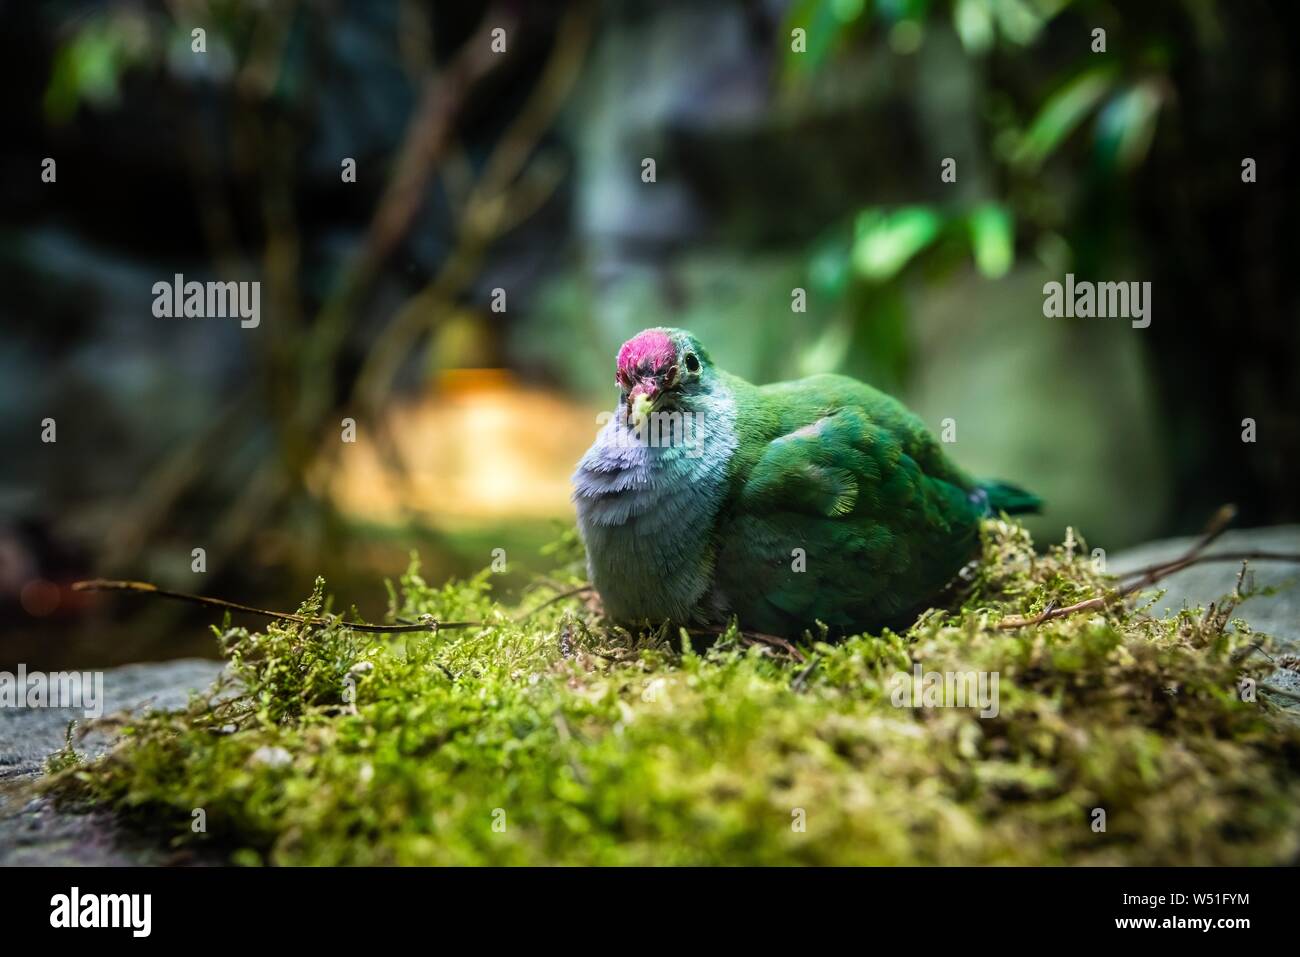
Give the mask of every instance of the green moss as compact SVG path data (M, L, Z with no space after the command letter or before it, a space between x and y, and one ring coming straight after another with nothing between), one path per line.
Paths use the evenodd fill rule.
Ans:
M1031 614L1114 587L1064 547L1038 557L1020 526L991 521L985 528L985 557L959 610L931 612L906 632L805 644L806 662L791 662L731 631L709 647L663 631L638 635L607 629L575 600L556 602L522 623L492 601L489 575L433 588L412 568L391 591L394 617L484 620L483 628L387 638L330 628L275 624L260 633L228 627L218 635L232 678L181 713L136 719L115 751L88 764L61 757L47 786L65 799L104 804L182 844L205 845L238 862L335 864L495 863L1148 864L1295 862L1300 846L1300 732L1267 701L1241 701L1240 678L1261 677L1266 658L1245 653L1262 639L1225 615L1188 612L1164 620L1121 609L1009 631L994 627L1002 616ZM981 718L974 709L894 707L895 676L919 662L925 671L997 673L999 701L997 717ZM566 585L538 587L524 604L534 608ZM325 604L320 584L302 610L317 615ZM191 831L195 808L206 812L207 832ZM1105 831L1093 830L1097 808L1106 811Z

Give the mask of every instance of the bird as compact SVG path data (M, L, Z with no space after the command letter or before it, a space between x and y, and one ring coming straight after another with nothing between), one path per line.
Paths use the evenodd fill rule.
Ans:
M980 551L980 521L990 516L1038 512L1041 498L1007 481L976 481L951 460L921 419L893 397L849 376L829 374L758 386L717 366L697 337L682 328L658 327L644 330L620 346L616 359L617 408L603 414L597 437L572 474L573 498L590 578L609 620L629 624L670 622L686 628L723 628L734 620L745 630L792 640L807 634L850 635L904 626L945 592Z

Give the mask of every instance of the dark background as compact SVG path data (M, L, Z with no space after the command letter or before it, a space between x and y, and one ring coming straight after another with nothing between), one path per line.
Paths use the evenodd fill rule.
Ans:
M959 463L1039 490L1050 508L1030 525L1040 542L1060 541L1066 526L1106 550L1198 529L1221 502L1237 502L1244 527L1296 521L1298 468L1295 136L1297 42L1286 2L1039 2L1023 0L528 4L269 2L4 3L0 9L5 131L0 182L0 667L90 666L214 651L204 612L68 591L76 578L114 575L291 610L323 573L338 597L374 619L385 612L383 578L397 576L417 549L430 581L487 567L499 547L509 559L498 584L508 599L548 561L538 550L571 523L566 477L612 401L612 359L619 343L647 325L688 326L726 369L763 381L841 370L899 395L933 426L955 419ZM1042 285L1070 272L1080 279L1152 282L1152 322L1044 318ZM262 321L154 318L152 286L180 272L188 279L259 279ZM356 420L358 443L340 442L342 418ZM357 182L341 182L342 158L357 160ZM57 160L57 182L41 182L43 158ZM792 289L806 289L807 312L791 312ZM207 572L191 571L192 548L206 549ZM56 419L57 443L41 443L44 418ZM946 157L957 160L957 182L940 181ZM1243 158L1257 161L1257 182L1242 182ZM206 30L206 53L191 50L193 28ZM656 182L641 181L643 158L656 160ZM506 52L491 51L493 28L505 29ZM1256 442L1242 442L1244 418L1256 421ZM805 30L806 51L792 52L792 30Z

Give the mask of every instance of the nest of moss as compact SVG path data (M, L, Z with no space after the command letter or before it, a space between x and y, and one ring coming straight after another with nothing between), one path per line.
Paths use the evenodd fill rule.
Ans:
M117 748L88 764L69 746L52 757L45 787L65 801L111 807L126 821L241 864L1294 864L1300 854L1300 728L1250 682L1262 682L1269 640L1229 613L1249 593L1240 589L1218 608L1158 618L1122 602L1029 627L1001 629L998 622L1113 591L1116 585L1067 544L1038 556L1020 526L992 520L984 528L984 554L960 608L929 612L908 630L801 644L797 659L731 629L709 643L667 630L636 634L608 627L573 599L555 601L523 620L491 599L490 574L433 588L414 565L390 592L393 619L475 620L482 627L375 637L333 624L274 623L259 633L227 626L217 632L229 675L182 712L129 718ZM996 708L906 693L921 674L996 676ZM579 579L573 554L567 572L527 597L528 608L562 594ZM327 614L322 582L300 613Z

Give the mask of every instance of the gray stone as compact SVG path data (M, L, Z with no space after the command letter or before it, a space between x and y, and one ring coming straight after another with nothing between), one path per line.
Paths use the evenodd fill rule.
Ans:
M1274 658L1281 654L1300 655L1300 563L1269 561L1251 561L1248 566L1258 588L1273 587L1277 593L1257 595L1244 602L1234 613L1257 631L1273 636L1278 640ZM1152 608L1153 613L1160 614L1209 604L1232 592L1240 566L1240 562L1205 562L1180 571L1157 583L1154 589L1163 589L1165 594ZM1227 531L1205 550L1207 555L1249 551L1300 553L1300 525ZM1137 547L1110 558L1106 568L1113 573L1120 573L1179 557L1195 543L1196 537L1160 541ZM1294 695L1300 695L1300 674L1279 668L1266 683Z
M36 794L32 786L43 771L45 759L63 745L69 721L83 719L81 709L29 708L0 708L0 865L111 865L168 863L172 858L162 849L142 845L120 832L107 813L77 814L58 809L48 798ZM222 662L188 659L161 663L129 665L104 672L104 714L122 710L176 709L185 705L191 692L208 688L224 668ZM113 743L107 735L89 735L77 748L91 757L102 753Z

